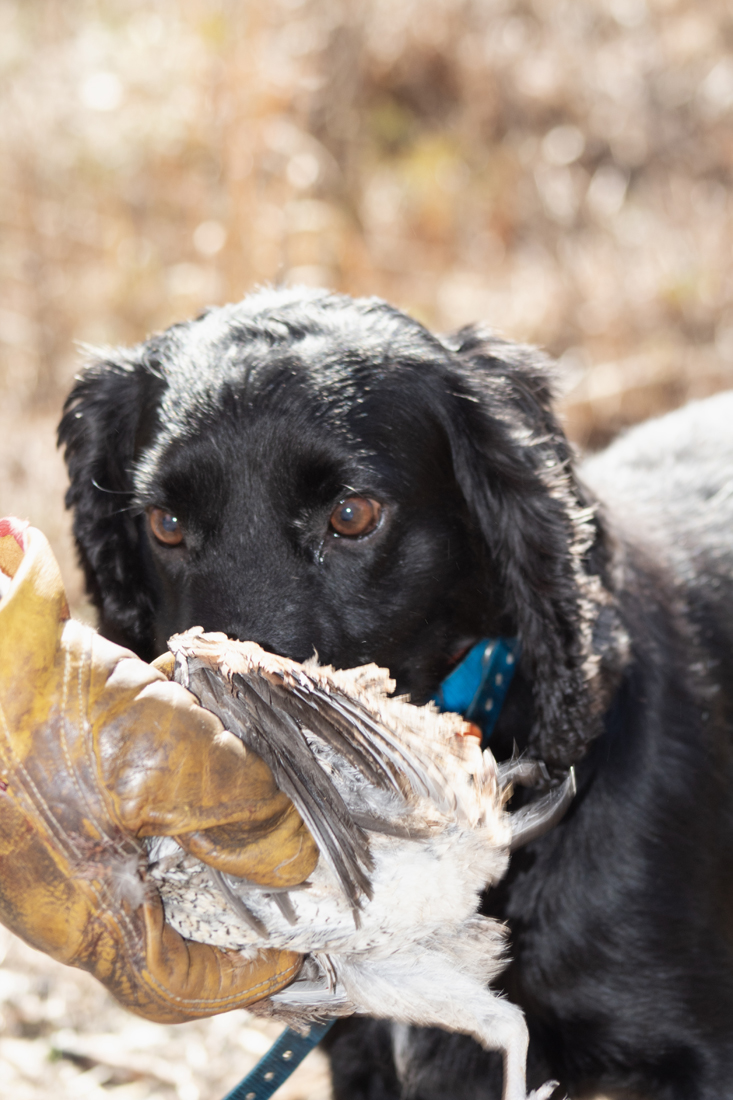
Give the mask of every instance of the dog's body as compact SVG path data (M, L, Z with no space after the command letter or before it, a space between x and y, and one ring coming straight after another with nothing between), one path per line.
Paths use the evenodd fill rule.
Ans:
M529 1084L557 1076L573 1096L594 1087L663 1100L714 1100L733 1094L733 395L725 395L636 430L586 466L582 476L607 505L607 520L571 469L568 447L552 415L544 365L535 354L469 330L442 341L384 304L287 291L263 292L91 367L73 392L60 432L69 460L77 541L104 632L151 658L171 634L195 624L249 640L301 661L313 655L342 668L370 661L389 667L401 691L424 703L466 647L483 636L519 634L523 659L491 742L497 758L510 756L514 742L546 760L557 775L576 762L580 792L564 823L515 857L504 883L486 899L487 912L510 920L513 963L503 978L508 994L526 1010L531 1035ZM335 1092L343 1100L476 1098L500 1095L501 1065L461 1036L391 1029L385 1023L346 1023L332 1042ZM156 511L174 531L170 545L153 536ZM372 520L351 537L349 525L371 507Z

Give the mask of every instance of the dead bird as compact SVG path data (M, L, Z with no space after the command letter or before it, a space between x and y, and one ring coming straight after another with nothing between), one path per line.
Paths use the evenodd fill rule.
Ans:
M149 841L149 871L161 891L168 921L185 937L252 954L265 946L288 948L308 956L298 979L257 1009L295 1024L356 1013L467 1033L489 1049L503 1052L505 1100L525 1100L527 1030L521 1010L487 988L505 964L505 926L477 912L481 892L504 875L511 849L550 827L563 813L574 792L574 777L513 815L504 810L513 783L532 784L541 772L536 762L515 760L499 766L461 717L392 697L395 682L375 664L344 671L275 656L257 646L196 629L170 639L176 678L271 767L279 786L293 801L318 844L322 858L305 887L277 892L213 870L183 851L171 837ZM532 1100L548 1098L556 1085L551 1082L531 1094Z

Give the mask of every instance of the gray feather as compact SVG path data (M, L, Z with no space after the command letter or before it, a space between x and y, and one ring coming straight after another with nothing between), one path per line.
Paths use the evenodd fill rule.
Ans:
M563 783L535 801L510 814L512 834L510 850L513 851L527 844L541 836L561 820L566 812L576 793L575 769L571 767L568 775Z
M367 873L371 866L367 839L363 830L355 824L341 797L311 751L299 725L279 698L276 705L272 698L272 685L262 676L245 677L237 672L230 682L216 675L208 666L194 658L188 664L189 688L205 707L217 715L228 730L240 737L245 744L263 758L273 772L277 784L291 799L317 843L321 853L331 866L352 906L358 907L361 895L370 896L371 889Z

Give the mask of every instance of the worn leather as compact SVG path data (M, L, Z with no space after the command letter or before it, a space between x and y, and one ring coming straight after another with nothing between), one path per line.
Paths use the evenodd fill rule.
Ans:
M91 971L127 1007L156 1021L177 1022L242 1007L283 987L296 976L302 959L289 951L264 951L253 959L184 940L165 922L159 895L145 875L144 837L173 835L182 846L215 867L272 886L294 885L304 880L318 862L315 845L290 801L276 788L270 770L180 685L70 617L61 578L48 542L38 530L0 527L0 570L14 579L0 605L0 920L29 943L61 961Z

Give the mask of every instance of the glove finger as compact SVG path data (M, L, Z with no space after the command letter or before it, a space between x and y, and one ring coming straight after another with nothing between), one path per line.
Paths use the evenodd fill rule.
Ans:
M318 861L318 849L296 810L290 805L275 825L257 835L238 825L221 826L176 836L177 842L190 854L223 872L267 886L288 887L302 883L313 871Z
M151 663L154 668L165 676L169 681L173 679L175 668L175 656L170 651L162 654L155 659Z
M262 951L253 958L246 958L237 952L226 952L212 946L186 940L165 921L162 905L157 895L151 895L142 906L146 936L145 966L142 977L151 995L151 1003L127 1006L150 1018L168 1022L184 1021L245 1007L276 992L293 981L302 967L303 957L293 952L273 950Z

